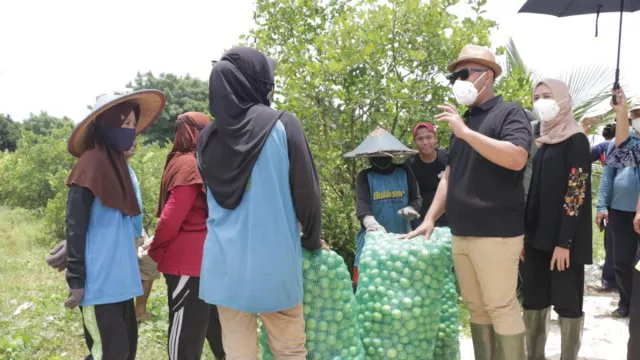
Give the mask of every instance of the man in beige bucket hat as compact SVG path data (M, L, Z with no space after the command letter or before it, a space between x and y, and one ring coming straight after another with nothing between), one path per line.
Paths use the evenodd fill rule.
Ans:
M524 325L516 295L519 256L523 247L525 202L523 182L523 174L532 140L532 129L524 110L519 104L505 102L493 92L493 82L503 72L490 49L474 45L467 45L462 50L458 58L449 65L447 78L451 83L456 102L469 108L461 118L455 106L448 104L437 107L441 112L435 119L449 123L452 131L448 164L433 201L422 224L406 237L421 235L429 237L434 228L434 224L446 208L453 237L453 254L455 269L462 296L470 309L472 335L476 360L490 360L495 357L505 360L521 360L525 358Z

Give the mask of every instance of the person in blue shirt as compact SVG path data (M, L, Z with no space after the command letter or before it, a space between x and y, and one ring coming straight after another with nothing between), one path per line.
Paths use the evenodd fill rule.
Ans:
M616 137L609 146L601 179L600 190L597 206L596 224L606 221L613 240L613 261L616 281L620 298L617 309L613 313L614 317L625 318L629 316L633 285L632 278L636 255L640 242L640 236L634 229L633 221L636 215L636 207L638 198L640 194L640 169L633 159L639 156L633 154L637 152L640 139L637 134L640 129L640 112L631 112L630 117L626 110L626 97L623 110L621 106L614 107L618 121L616 132ZM627 123L633 123L634 130L630 132L629 125L621 126L623 120Z
M606 156L605 165L618 171L628 169L637 172L640 165L640 139L636 134L640 133L640 98L631 103L631 108L629 108L623 89L614 89L613 92L617 99L617 104L611 103L618 123L613 147ZM622 271L629 271L627 265L631 265L631 283L621 283L632 288L629 305L629 334L627 360L635 360L640 358L640 290L640 249L638 245L640 230L640 198L639 196L632 225L635 237L628 231L628 240L624 245L629 253L624 256L623 260L631 260L631 264L623 264ZM625 219L625 229L629 228L628 219ZM634 131L629 131L632 125ZM632 253L634 246L636 251Z
M143 294L135 299L136 317L138 323L150 319L151 315L147 311L147 303L152 287L154 281L160 278L156 263L150 258L147 252L153 237L148 238L143 228L143 216L142 213L140 215L133 217L134 233L138 250L138 260L142 282ZM49 266L59 271L64 271L67 267L67 241L64 240L51 250L50 255L46 261ZM143 208L139 182L133 169L128 163L128 167L140 208ZM134 140L134 145L128 150L124 152L127 162L135 153L136 143Z
M601 285L594 290L602 292L610 292L616 289L614 268L613 263L613 246L611 233L605 223L600 224L604 232L604 237L605 259L602 271L601 280ZM611 124L607 124L602 131L602 135L605 140L591 147L592 162L600 161L601 164L604 165L605 156L611 144L612 139L615 137L616 125L615 123Z
M307 355L303 307L302 248L312 251L321 250L321 201L318 177L312 155L300 122L292 113L271 109L270 102L274 87L274 62L259 51L246 47L232 47L212 68L209 84L209 107L215 121L202 130L197 145L197 159L206 186L208 208L207 233L203 253L199 295L207 303L217 305L222 329L222 341L228 359L258 359L257 314L261 317L268 339L270 348L276 359L305 360Z
M135 359L137 347L137 325L133 299L143 294L135 243L137 217L141 215L141 210L124 152L132 147L137 134L149 127L158 116L164 106L165 98L162 92L155 90L144 90L120 96L103 95L98 98L92 113L76 127L69 141L68 149L78 160L67 181L69 189L66 214L67 264L66 278L69 288L69 296L64 305L71 309L80 306L84 325L85 339L91 354L88 359L120 360Z
M383 128L377 128L353 151L344 155L347 158L368 158L370 167L359 172L356 179L356 215L362 226L357 235L353 279L354 290L357 289L359 275L358 268L360 257L365 244L365 233L383 231L398 234L405 234L411 231L411 221L419 218L422 201L418 183L410 167L405 164L394 164L392 155L416 154Z

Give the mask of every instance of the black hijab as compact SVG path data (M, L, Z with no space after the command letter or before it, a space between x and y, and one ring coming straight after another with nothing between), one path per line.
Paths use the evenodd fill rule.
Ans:
M214 65L209 79L209 100L210 112L215 120L202 131L197 142L197 153L203 178L217 203L224 208L234 210L240 203L254 166L273 127L282 113L270 108L268 97L274 86L274 61L255 49L244 47L234 47L225 53L219 62Z

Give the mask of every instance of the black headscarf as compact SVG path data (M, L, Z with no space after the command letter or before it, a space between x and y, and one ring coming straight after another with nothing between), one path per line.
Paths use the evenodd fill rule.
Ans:
M268 97L274 86L274 61L255 49L244 47L234 47L225 53L219 62L214 65L209 79L209 99L210 113L216 119L201 132L197 145L197 151L201 171L206 184L218 204L224 208L234 210L240 203L254 166L273 127L282 113L270 108Z

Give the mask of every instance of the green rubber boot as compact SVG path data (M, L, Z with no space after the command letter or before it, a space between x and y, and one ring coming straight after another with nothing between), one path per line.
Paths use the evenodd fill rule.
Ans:
M523 310L523 318L526 329L526 338L527 360L546 360L545 353L545 347L548 335L550 324L550 308L542 310Z
M578 353L581 346L582 337L584 321L584 315L583 317L574 319L568 318L561 318L559 319L561 334L561 355L560 360L578 360Z
M493 325L477 324L471 323L470 325L475 357L476 360L498 360L496 339Z
M497 359L502 360L522 360L526 359L525 354L525 332L520 334L512 335L504 335L496 334L496 339L498 350L498 355Z

